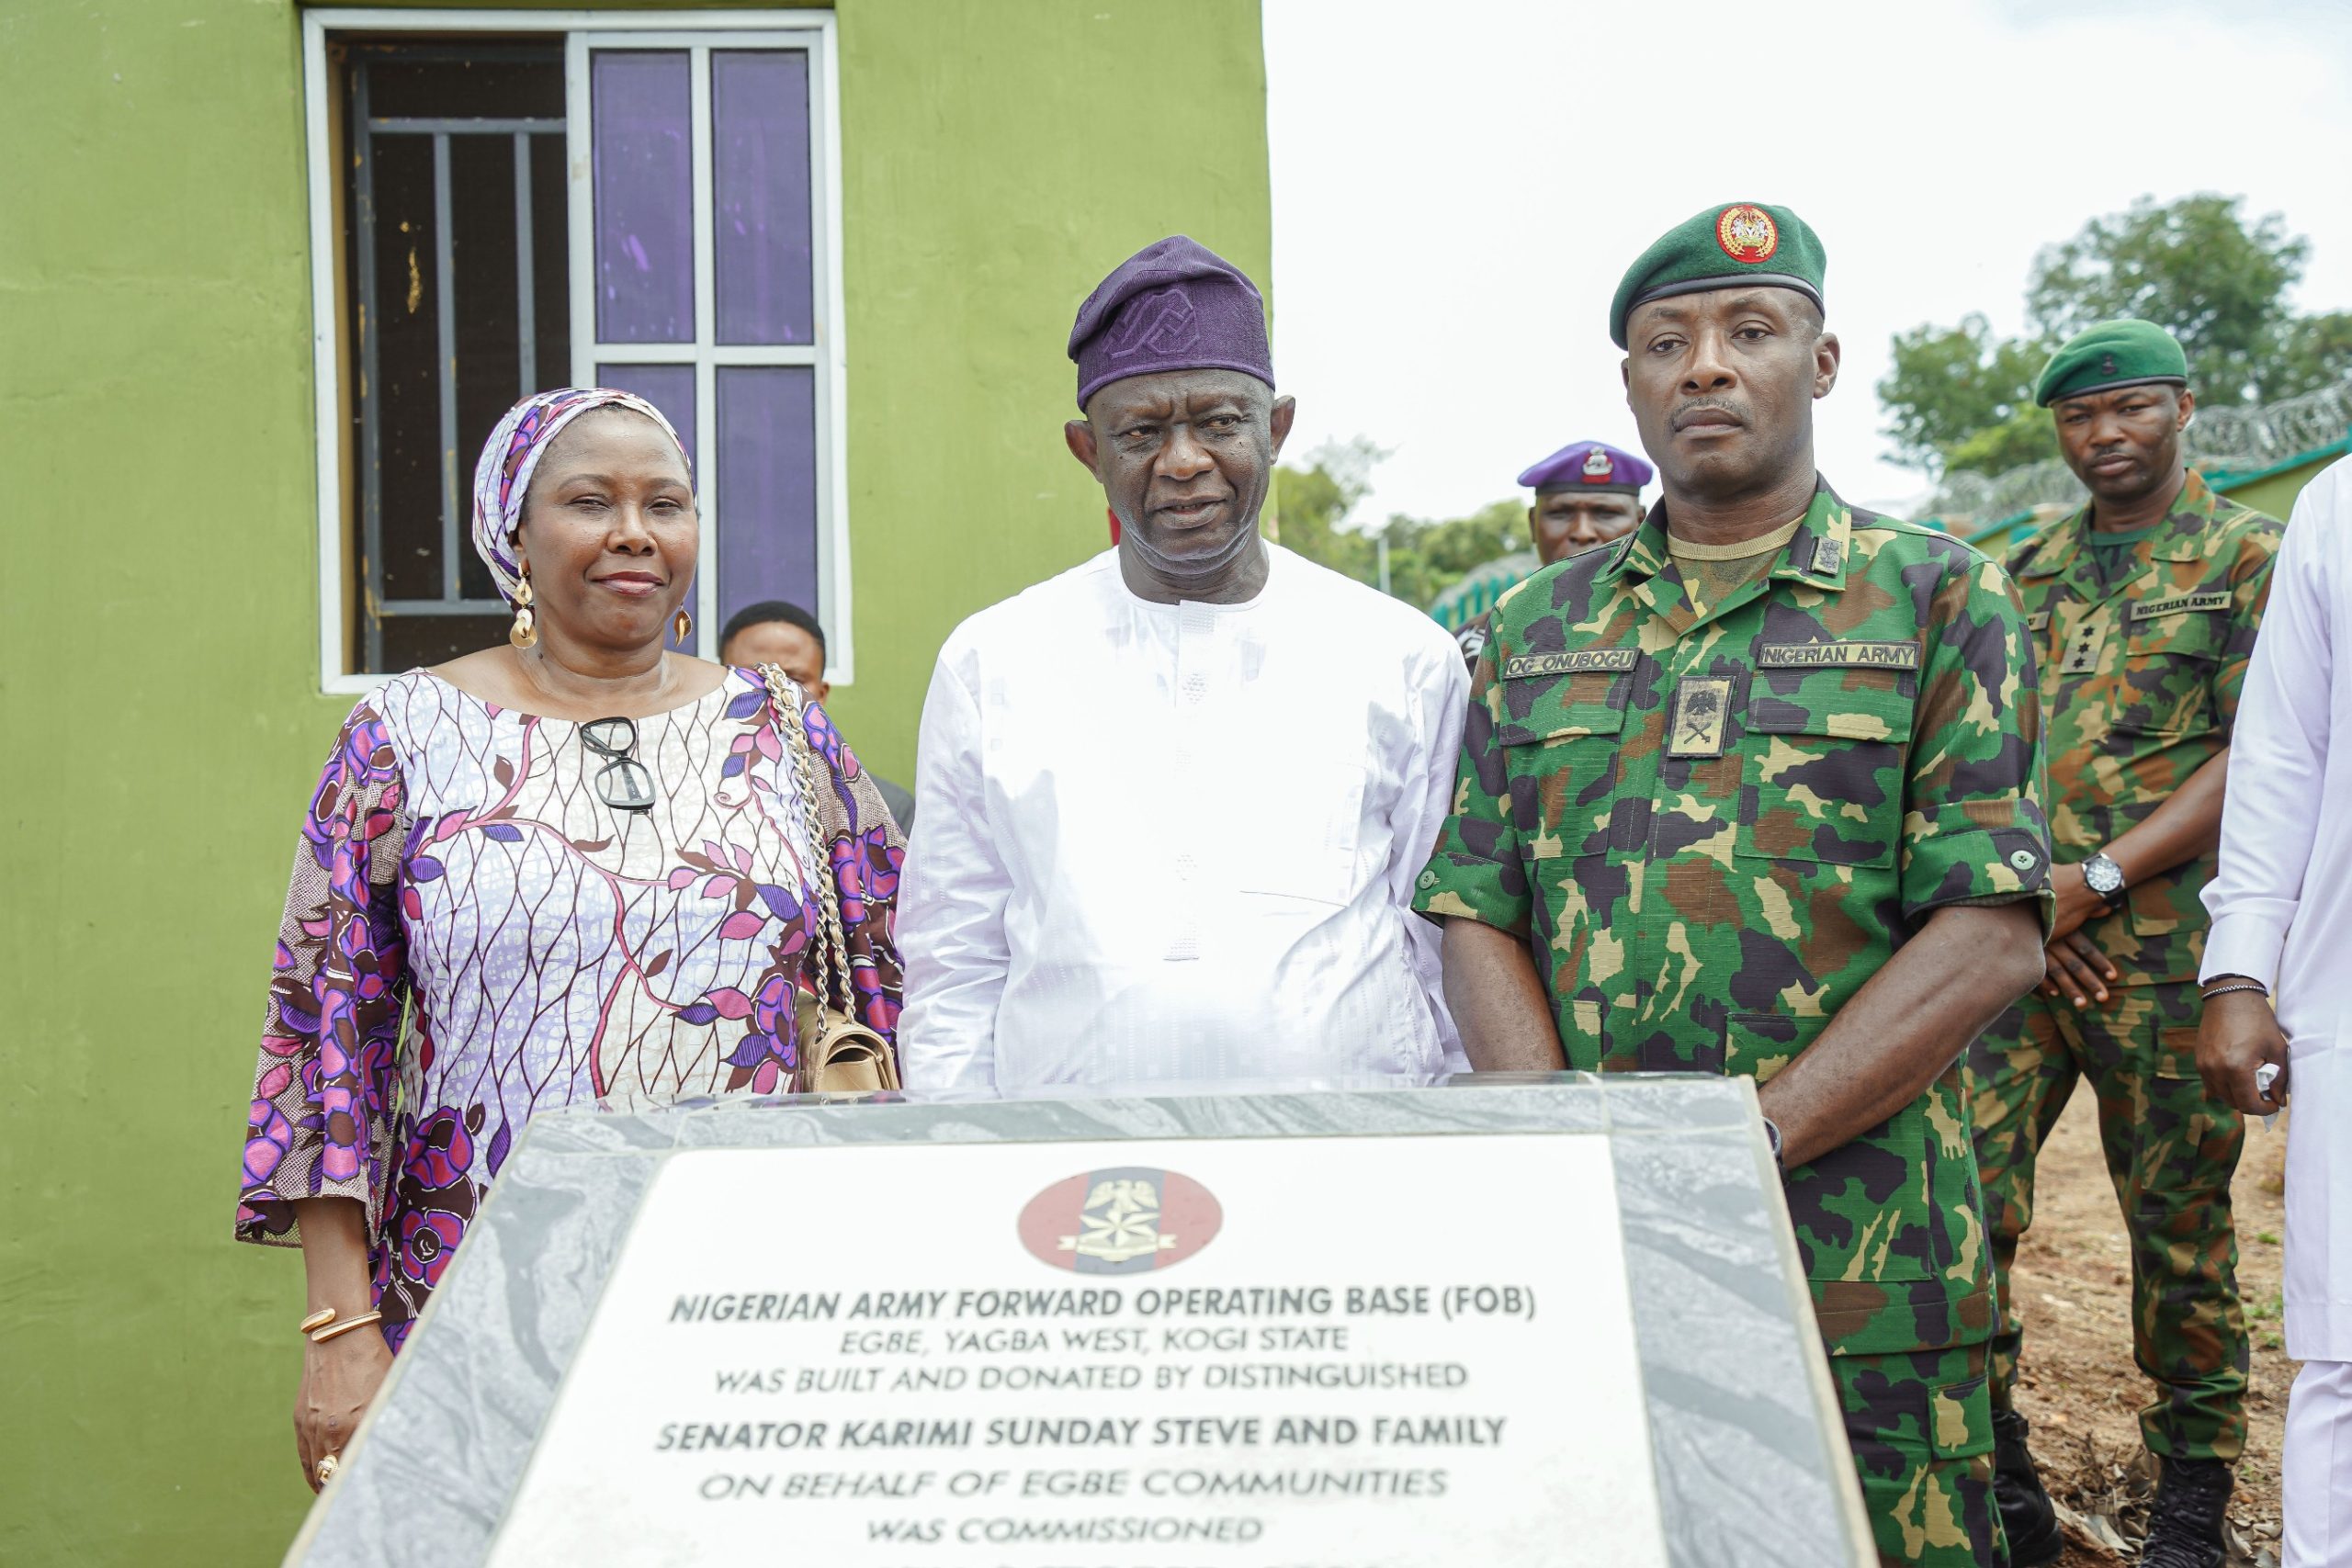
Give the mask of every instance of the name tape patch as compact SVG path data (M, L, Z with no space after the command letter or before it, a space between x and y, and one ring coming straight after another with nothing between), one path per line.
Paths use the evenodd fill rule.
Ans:
M1918 667L1920 648L1912 641L1840 641L1763 645L1758 651L1758 666L1767 669L1839 667L1915 670Z
M1503 679L1512 679L1598 671L1623 672L1634 669L1639 650L1632 649L1597 649L1556 653L1516 656L1504 661L1501 674Z
M2211 592L2139 601L2131 607L2130 618L2135 621L2144 621L2193 613L2228 610L2231 605L2231 594L2226 592Z

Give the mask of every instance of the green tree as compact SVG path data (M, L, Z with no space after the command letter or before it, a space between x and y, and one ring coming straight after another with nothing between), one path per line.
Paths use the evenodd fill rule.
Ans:
M1512 498L1496 501L1466 517L1436 522L1393 515L1384 531L1389 544L1389 591L1394 596L1424 608L1468 571L1497 558L1528 548L1524 503Z
M2281 395L2271 375L2282 337L2293 318L2285 294L2301 278L2309 251L2308 240L2288 233L2283 215L2272 213L2249 227L2240 215L2242 198L2200 193L2161 207L2143 196L2128 212L2093 219L2076 236L2039 253L2026 296L2030 318L2041 336L2054 343L2098 321L2131 315L2156 321L2178 336L2188 356L2193 384L2201 401L2219 406L2272 399Z
M1997 423L1982 427L1951 445L1943 456L1943 472L1975 472L1993 477L2034 462L2061 456L2053 422L2047 412L2028 402Z
M2341 311L2301 318L2288 323L2281 334L2278 353L2265 375L2266 398L2291 397L2335 384L2352 375L2352 312Z
M2027 292L2029 333L2020 338L1998 339L1982 316L1971 314L1954 328L1925 323L1892 339L1892 368L1877 388L1898 460L1927 472L2000 472L2057 453L2050 420L2031 404L2030 386L2055 344L2095 321L2128 315L2157 321L2182 340L2198 399L2211 407L2276 400L2335 383L2352 372L2352 312L2297 318L2286 297L2301 276L2310 245L2274 213L2250 224L2241 215L2242 199L2208 193L2160 206L2144 197L2125 212L2094 219L2071 239L2044 248L2034 260Z
M2022 411L2031 412L2030 387L2047 355L2039 346L2024 341L1996 339L1986 318L1973 312L1951 329L1925 324L1894 336L1891 372L1878 383L1877 391L1889 419L1883 430L1906 465L1931 470L1946 465L1954 450L1981 430L2007 423Z
M1471 569L1527 547L1523 503L1513 498L1497 501L1466 517L1433 522L1395 513L1377 532L1347 526L1347 515L1369 491L1369 470L1387 454L1362 438L1325 446L1309 456L1308 467L1279 466L1275 477L1280 543L1302 556L1373 587L1380 583L1380 543L1387 543L1389 590L1393 596L1423 607Z
M1373 582L1376 574L1376 547L1367 535L1343 526L1347 515L1368 491L1370 468L1386 454L1360 436L1354 442L1329 444L1309 456L1309 467L1278 466L1275 474L1275 497L1280 543L1306 558L1363 581Z

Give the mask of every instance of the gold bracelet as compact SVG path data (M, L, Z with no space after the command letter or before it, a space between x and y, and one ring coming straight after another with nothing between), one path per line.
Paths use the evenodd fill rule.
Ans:
M338 1337L381 1321L383 1315L380 1311L372 1311L364 1314L321 1328L310 1335L311 1343L322 1345Z
M298 1331L305 1336L335 1321L337 1314L336 1308L327 1307L313 1313L302 1319L298 1325Z

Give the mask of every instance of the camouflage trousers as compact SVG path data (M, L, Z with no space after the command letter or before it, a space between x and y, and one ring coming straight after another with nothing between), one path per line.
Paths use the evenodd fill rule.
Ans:
M1829 1366L1840 1395L1848 1437L1860 1479L1864 1504L1883 1564L1938 1568L2007 1568L2008 1560L1992 1495L1992 1436L1984 1345L1939 1350L1830 1358Z
M2193 983L2178 982L2110 989L2110 1001L2082 1010L2035 994L2005 1014L1975 1043L1969 1058L1975 1147L1987 1211L2000 1317L1991 1351L1994 1407L2008 1408L2018 1367L2023 1321L2009 1280L2018 1241L2031 1224L2034 1161L2081 1077L2096 1095L2104 1155L2128 1231L2132 1269L2132 1321L2136 1362L2161 1392L2140 1414L2144 1442L2157 1456L2234 1460L2244 1448L2249 1345L2234 1276L2237 1256L2229 1189L2245 1137L2240 1113L2208 1100L2194 1066L2199 998Z

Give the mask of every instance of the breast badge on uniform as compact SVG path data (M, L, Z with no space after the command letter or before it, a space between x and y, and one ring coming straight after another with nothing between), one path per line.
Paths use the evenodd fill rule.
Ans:
M1685 676L1678 682L1668 756L1677 758L1713 758L1724 755L1733 682L1726 678Z
M1769 213L1751 204L1736 204L1724 209L1717 218L1716 237L1721 249L1735 261L1752 265L1769 260L1777 251L1779 241L1778 226Z

